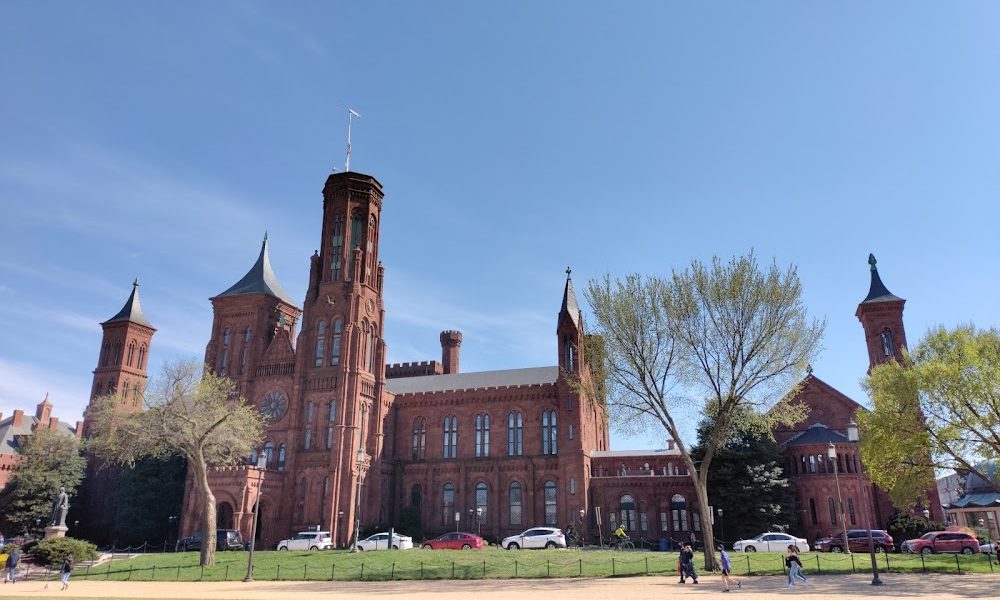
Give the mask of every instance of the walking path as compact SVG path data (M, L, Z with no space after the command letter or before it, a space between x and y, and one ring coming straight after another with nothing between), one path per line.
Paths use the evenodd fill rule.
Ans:
M298 600L317 600L404 597L408 600L522 600L527 596L543 594L546 600L612 599L617 600L648 600L652 598L740 598L746 600L762 600L783 597L816 598L826 596L840 600L868 600L872 598L903 598L945 600L995 597L999 578L994 575L891 574L884 577L886 586L871 587L869 577L861 575L812 576L808 587L784 588L785 578L776 576L742 578L744 588L723 594L718 576L703 576L699 585L677 583L676 578L658 576L596 579L472 580L372 582L209 582L201 583L72 581L67 592L59 592L59 582L26 581L13 585L0 585L0 596L43 598L146 598L219 600L240 599L250 600L294 597Z

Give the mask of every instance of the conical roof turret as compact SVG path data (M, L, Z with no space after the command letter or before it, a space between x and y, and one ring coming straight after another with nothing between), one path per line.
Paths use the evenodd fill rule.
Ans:
M216 297L234 296L261 293L275 297L292 306L297 306L281 286L270 265L267 234L265 233L260 252L256 262L244 276L235 284Z
M115 315L101 325L116 322L133 322L151 328L153 327L149 321L145 318L141 308L139 296L139 280L136 278L133 282L133 289L128 299L122 309Z
M868 260L871 272L871 281L869 293L861 303L863 304L867 303L897 301L902 301L903 299L896 296L887 289L880 277L876 266L877 262L873 254L870 254Z
M562 320L563 315L568 315L576 327L580 329L581 313L577 300L571 276L571 270L568 266L566 270L567 277L564 290L564 294L560 311L559 319Z

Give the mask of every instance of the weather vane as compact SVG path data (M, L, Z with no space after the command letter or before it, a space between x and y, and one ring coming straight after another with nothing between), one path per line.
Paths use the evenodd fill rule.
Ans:
M354 117L360 118L362 116L352 109L348 107L349 117L349 121L347 143L347 148L345 166L345 171L348 172L350 171L351 146L351 129L352 121Z

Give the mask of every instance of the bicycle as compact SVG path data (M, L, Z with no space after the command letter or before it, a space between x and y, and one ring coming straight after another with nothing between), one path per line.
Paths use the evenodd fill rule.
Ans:
M610 549L618 551L635 551L635 545L627 535L626 537L621 540L611 544Z

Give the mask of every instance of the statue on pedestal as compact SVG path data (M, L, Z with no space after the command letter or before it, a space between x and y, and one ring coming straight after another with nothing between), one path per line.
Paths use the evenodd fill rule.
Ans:
M69 507L68 496L64 487L60 487L60 492L53 504L50 526L66 527L65 522Z

